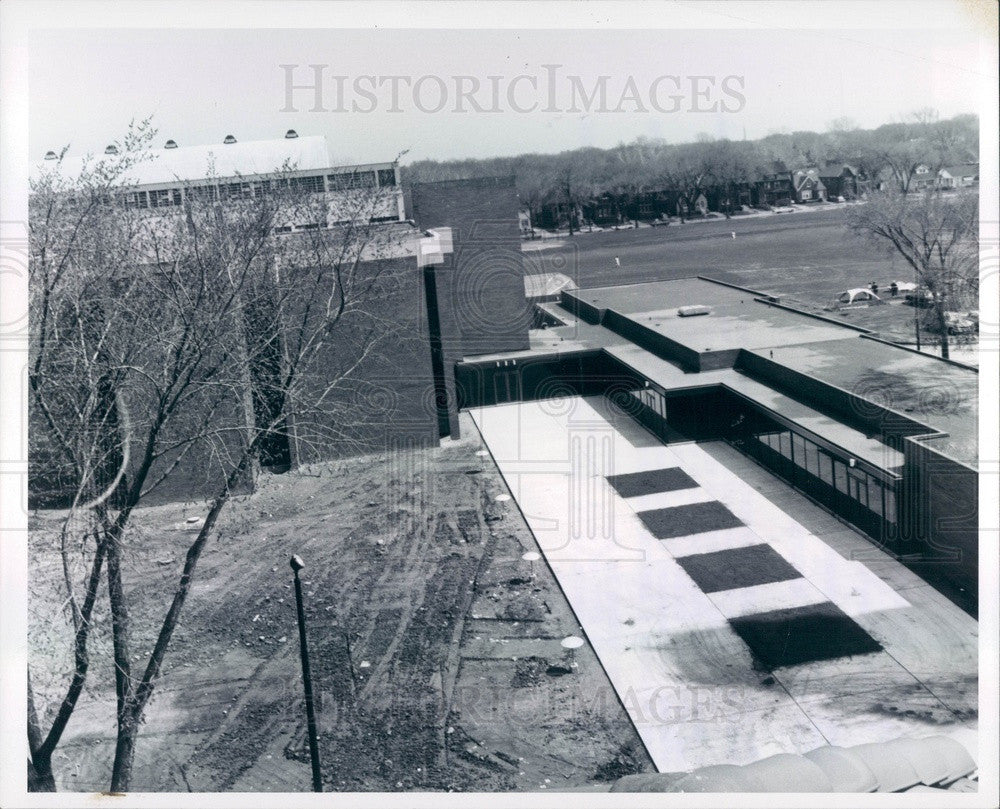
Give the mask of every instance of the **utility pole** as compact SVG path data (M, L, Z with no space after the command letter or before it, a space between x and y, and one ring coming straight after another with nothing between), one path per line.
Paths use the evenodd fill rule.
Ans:
M293 555L289 563L294 572L294 578L300 645L300 650L306 707L308 734L312 769L313 791L322 792L322 779L312 687L302 589L299 573L305 566L303 561L298 555Z

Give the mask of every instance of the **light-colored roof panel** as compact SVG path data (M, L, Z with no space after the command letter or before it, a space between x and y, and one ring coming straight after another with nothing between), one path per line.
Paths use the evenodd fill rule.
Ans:
M953 177L974 176L979 174L979 168L978 164L959 164L943 167L940 171L945 172Z
M221 178L271 173L281 169L286 163L295 170L320 170L330 167L330 156L325 136L301 137L179 147L170 149L158 148L152 150L152 159L140 163L131 170L125 182L140 185L166 184L181 181L196 181L210 175ZM63 161L61 172L69 177L79 176L85 159L67 156ZM35 166L35 174L54 165L52 161L43 161ZM114 155L97 155L91 163L116 160Z

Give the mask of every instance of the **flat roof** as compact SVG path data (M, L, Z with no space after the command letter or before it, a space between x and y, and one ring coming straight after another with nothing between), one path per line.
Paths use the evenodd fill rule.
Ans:
M978 456L978 375L975 371L943 361L938 358L879 341L855 337L810 344L788 345L774 348L774 361L827 383L866 397L949 435L926 442L938 451L966 464L976 465Z
M206 179L210 174L215 179L274 174L287 164L294 172L327 171L333 173L355 169L367 169L392 163L351 166L332 166L327 140L324 136L300 136L292 138L283 138L150 149L148 158L131 167L122 182L139 186L172 184ZM70 178L78 177L85 165L93 166L99 163L113 164L118 155L100 154L92 157L67 155L61 163L54 160L41 160L33 166L33 176L54 170Z
M687 373L668 361L660 358L637 346L609 347L607 352L666 391L680 391L713 385L722 385L769 410L877 468L893 471L903 465L904 458L902 453L880 441L779 391L732 368L692 373Z
M660 772L720 764L738 764L781 752L804 752L825 744L848 746L914 733L953 732L975 725L977 622L882 550L788 486L775 486L771 473L723 442L663 444L649 439L629 416L595 396L555 409L542 402L521 402L471 409L471 415L535 539ZM636 495L617 490L609 475L645 476L668 470L685 475L687 488ZM599 506L600 516L582 526L578 508L580 490ZM760 671L767 636L786 658ZM673 531L660 531L649 518L658 511L670 513ZM707 524L706 512L731 516L727 529ZM845 645L845 639L865 636L881 647ZM926 688L943 682L957 684L933 695ZM590 449L573 437L600 436ZM809 629L804 634L794 628L801 619ZM706 703L700 694L724 695ZM802 640L812 634L811 654Z
M941 432L945 435L924 440L929 447L962 463L975 467L978 455L978 375L976 371L875 339L868 339L857 329L760 300L761 294L699 277L564 292L564 299L574 299L598 309L611 310L698 353L741 349L760 354L791 370L871 400L927 426L927 433ZM515 358L554 358L571 352L603 350L666 390L681 390L722 384L864 460L883 469L896 469L904 462L901 452L795 399L794 391L783 391L732 368L691 372L604 326L588 323L566 312L567 308L546 304L545 308L565 319L570 325L532 331L530 350L469 358L469 362L494 361ZM699 304L712 308L708 316L679 317L678 307Z
M698 353L738 349L761 353L783 366L877 402L947 435L925 440L928 446L958 461L976 466L978 454L978 374L974 370L879 340L863 339L863 333L849 326L769 303L756 292L697 277L629 285L580 290L567 294L599 309L610 309ZM680 317L679 307L698 304L710 307L709 315Z
M684 278L675 280L580 290L569 295L600 309L611 309L697 352L744 348L766 348L782 345L839 339L854 331L841 325L756 301L757 294L699 278ZM678 308L690 305L706 305L712 310L707 316L679 317Z

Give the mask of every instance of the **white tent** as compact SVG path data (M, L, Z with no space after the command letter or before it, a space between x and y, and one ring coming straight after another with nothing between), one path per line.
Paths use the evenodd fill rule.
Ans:
M843 305L858 304L868 304L881 302L879 296L870 290L863 288L854 288L845 291L839 294L836 299L838 303Z

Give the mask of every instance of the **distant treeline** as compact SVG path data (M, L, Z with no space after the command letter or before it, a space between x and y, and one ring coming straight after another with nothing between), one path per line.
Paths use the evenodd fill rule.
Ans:
M756 140L736 141L700 136L696 142L673 144L661 139L638 138L609 149L589 147L552 154L531 153L508 157L416 162L403 168L403 183L516 175L520 201L535 213L545 206L577 206L604 195L627 201L645 193L669 191L688 204L709 189L732 189L749 186L777 173L823 167L832 163L847 164L868 181L907 192L918 167L925 166L935 173L942 167L978 161L978 116L965 114L941 121L931 109L915 112L907 122L890 123L871 130L860 129L849 120L834 121L827 132L802 131L772 134Z

